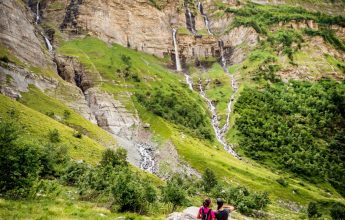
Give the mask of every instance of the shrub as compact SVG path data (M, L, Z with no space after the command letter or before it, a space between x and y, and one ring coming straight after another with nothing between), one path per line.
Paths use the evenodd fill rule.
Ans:
M63 146L58 146L50 144L46 144L40 151L40 162L42 167L42 171L40 172L40 176L45 178L50 177L57 177L61 176L66 165L69 160L70 159L68 155L67 148Z
M64 120L68 120L70 118L71 114L71 112L67 110L64 110L63 116Z
M241 186L239 187L227 186L225 187L219 184L212 191L212 195L216 197L223 198L226 202L235 206L242 214L254 216L255 211L262 210L267 207L268 204L270 204L270 200L267 192L261 193L255 192L251 192L246 188Z
M83 135L81 131L74 131L73 136L76 138L81 139Z
M172 204L172 211L175 211L177 207L183 205L187 200L187 195L185 190L181 187L180 186L179 182L181 179L180 180L177 178L171 178L168 182L167 180L167 184L162 190L162 198L163 202Z
M310 202L308 205L307 211L309 219L310 218L315 217L319 217L321 216L321 212L320 214L317 206L317 203L315 202Z
M10 61L9 58L5 55L1 57L0 56L0 61L7 63L11 62Z
M119 206L121 211L132 211L141 212L145 211L146 197L145 189L142 184L141 185L137 176L127 170L119 172L116 178L115 184L111 187L111 191L115 204ZM152 200L152 198L149 199Z
M65 184L70 185L76 185L81 177L84 176L89 169L89 168L85 163L81 162L81 163L74 161L70 161L66 166L64 171L61 177L61 179Z
M330 211L332 219L337 220L341 220L345 219L345 205L338 203L334 204Z
M287 187L289 185L287 181L283 178L280 178L276 180L278 183L284 187Z
M49 139L51 142L52 143L57 143L61 141L60 138L60 134L58 130L56 129L52 129L54 130L50 130L48 134L49 138Z
M127 164L127 151L123 148L119 148L115 150L107 149L103 152L101 162L100 160L100 165L104 167L109 165L110 166L114 167L119 166L126 166Z
M12 198L25 197L30 193L30 189L38 178L41 168L40 164L39 151L37 146L21 143L17 141L19 131L17 126L13 123L9 122L2 122L0 125L0 192Z
M207 192L210 192L212 188L213 189L216 186L218 182L217 183L217 179L214 172L208 168L206 168L205 171L202 176L204 190Z
M173 89L167 88L159 88L157 87L152 90L141 91L136 93L136 96L139 102L149 111L163 118L176 124L184 127L186 131L191 133L201 138L204 138L209 140L213 140L214 135L209 123L207 115L200 105L194 102L191 102L181 91L177 91Z

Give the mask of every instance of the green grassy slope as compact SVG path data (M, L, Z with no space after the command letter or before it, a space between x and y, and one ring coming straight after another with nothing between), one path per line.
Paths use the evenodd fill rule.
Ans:
M31 87L29 91L30 92L22 93L22 97L19 101L23 104L43 114L50 115L55 119L60 121L64 124L78 131L96 141L102 145L107 146L115 146L116 143L113 137L107 132L102 129L96 125L87 120L75 112L71 109L67 107L59 101L51 97L46 95L41 91L35 87Z
M67 126L60 123L45 115L40 113L2 95L0 95L0 114L3 120L7 120L9 117L8 112L12 111L19 112L18 121L25 129L25 133L21 134L21 138L38 143L47 143L49 140L48 133L49 135L49 130L57 129L59 131L61 138L61 144L66 146L71 157L77 160L83 160L87 162L92 164L96 164L99 160L102 152L105 148L101 145L95 141L86 136L85 136L80 139L73 136L75 130Z
M332 187L326 184L315 185L284 172L278 173L247 159L240 161L235 159L225 152L219 144L197 139L187 134L177 126L149 112L134 99L130 100L127 99L126 106L132 110L137 109L142 120L151 124L151 130L160 144L171 140L175 145L182 159L186 161L202 173L207 166L215 171L217 176L230 184L246 186L253 190L268 191L274 201L268 210L282 218L297 218L301 214L297 214L279 205L279 201L294 202L304 205L311 201L318 200L331 200L326 192L331 192L334 200L344 201ZM134 92L158 86L162 89L175 89L192 101L196 102L206 111L205 104L195 92L191 92L183 81L183 77L172 72L163 67L164 62L152 56L115 45L109 46L95 38L86 38L65 43L58 51L63 54L78 57L83 64L91 70L97 71L103 78L100 87L121 99L121 94L128 92ZM249 85L252 74L250 70L255 71L268 58L275 55L270 51L257 51L254 57L247 64L244 74L240 70L244 65L239 65L229 69L241 75L242 81L247 78ZM226 86L228 80L219 66L215 65L210 72L202 77L219 78L224 82L224 88L217 88L207 92L211 96L217 98L222 90L223 94L231 88ZM118 72L123 71L124 65L121 60L121 55L130 56L133 64L131 71L142 79L138 82L120 76ZM285 188L275 181L281 177L287 178L289 186ZM197 73L192 77L199 77Z

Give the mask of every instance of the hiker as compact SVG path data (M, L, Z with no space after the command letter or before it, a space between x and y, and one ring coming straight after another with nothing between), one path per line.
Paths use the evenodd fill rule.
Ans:
M215 211L216 220L228 220L229 214L233 211L236 209L232 206L224 206L224 203L222 199L221 198L217 198L217 211Z
M203 205L204 206L200 207L197 217L197 219L208 220L215 220L215 215L213 211L212 211L210 207L211 203L211 199L207 198L203 203Z

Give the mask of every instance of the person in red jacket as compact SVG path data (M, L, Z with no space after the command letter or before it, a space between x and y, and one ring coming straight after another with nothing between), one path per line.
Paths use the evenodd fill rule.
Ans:
M204 206L200 207L197 217L197 219L208 220L215 220L215 214L210 207L211 205L211 199L207 198L203 203L203 205Z

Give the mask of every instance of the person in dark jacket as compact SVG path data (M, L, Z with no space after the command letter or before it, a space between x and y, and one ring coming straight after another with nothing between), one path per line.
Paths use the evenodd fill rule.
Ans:
M215 211L216 220L228 220L228 218L231 212L232 212L236 209L232 206L225 206L223 200L221 198L217 198L217 211Z

